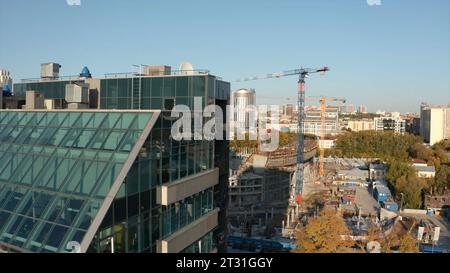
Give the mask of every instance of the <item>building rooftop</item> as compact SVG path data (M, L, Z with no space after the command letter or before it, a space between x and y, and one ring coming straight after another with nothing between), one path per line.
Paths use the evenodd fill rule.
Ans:
M368 174L367 170L362 170L358 168L352 168L354 169L346 170L340 170L338 171L338 175L343 175L350 176L348 175L355 176L364 176L368 175Z
M380 185L378 186L376 186L374 190L377 190L378 193L390 195L391 194L389 189L387 187Z
M435 167L433 166L421 166L413 165L413 167L416 171L423 172L435 172Z
M186 71L178 70L172 70L166 74L161 73L153 75L148 75L131 72L105 73L103 77L95 77L95 79L108 79L133 78L140 77L144 78L159 77L187 76L200 76L211 75L209 71L201 69L199 70L195 70L189 71L189 74L186 73ZM35 78L21 79L21 83L27 83L48 82L73 81L79 80L82 81L85 79L79 75L69 75L67 76L60 76L53 78L49 79ZM18 82L14 84L19 84Z
M385 165L381 163L371 163L369 166L370 169L379 170L386 170L386 165Z
M419 159L413 159L412 162L414 164L427 164L427 162L423 160Z

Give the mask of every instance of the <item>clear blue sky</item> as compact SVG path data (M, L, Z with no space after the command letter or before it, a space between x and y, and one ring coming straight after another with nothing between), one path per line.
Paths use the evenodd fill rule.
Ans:
M81 6L68 6L65 0L0 0L0 66L11 71L15 79L39 77L39 63L54 61L62 64L62 75L77 75L85 64L97 78L105 73L133 71L132 64L166 64L176 67L183 61L191 61L195 68L205 68L229 81L240 78L298 68L302 65L308 67L328 66L333 70L325 77L312 77L308 84L308 95L326 95L346 98L356 105L365 104L372 111L379 109L391 111L418 111L420 101L442 104L450 103L450 0L381 0L381 6L369 6L365 0L228 0L224 1L202 0L158 0L81 0ZM296 95L296 77L287 78L232 84L232 89L251 86L262 96L282 97Z

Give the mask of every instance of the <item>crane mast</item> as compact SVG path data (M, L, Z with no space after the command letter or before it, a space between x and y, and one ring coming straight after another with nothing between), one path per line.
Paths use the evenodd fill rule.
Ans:
M295 182L295 192L296 202L301 205L303 192L304 170L304 129L305 107L305 79L308 74L302 71L299 78L298 87L298 133L297 156L295 178L296 178Z
M325 152L324 145L325 141L326 125L326 98L322 96L321 101L321 122L320 139L319 152L320 150L319 171L319 176L322 180L323 179L325 174L324 171L324 156Z
M298 108L298 130L297 157L295 177L295 200L299 206L302 202L303 192L304 170L304 129L305 107L305 80L313 73L319 73L323 74L329 70L328 66L318 69L314 69L304 68L276 73L268 74L264 76L260 77L245 78L237 81L238 82L264 79L273 78L277 78L294 75L299 75L298 86L298 100L297 104Z

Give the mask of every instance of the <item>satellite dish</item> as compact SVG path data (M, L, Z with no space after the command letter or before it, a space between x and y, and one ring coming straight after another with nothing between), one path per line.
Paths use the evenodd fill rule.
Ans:
M180 70L182 75L193 75L194 73L192 64L189 62L184 62L182 63L181 64L179 70Z
M367 252L372 253L381 253L381 246L379 242L375 241L368 242L366 246Z

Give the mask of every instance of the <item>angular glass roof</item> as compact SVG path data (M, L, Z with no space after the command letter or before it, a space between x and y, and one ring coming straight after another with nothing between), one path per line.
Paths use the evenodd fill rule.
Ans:
M103 217L118 189L158 116L160 111L111 111L92 110L31 111L25 110L13 111L0 111L0 243L10 247L35 252L59 252L70 251L66 248L68 242L75 241L81 243L87 248ZM86 236L89 230L90 236Z

